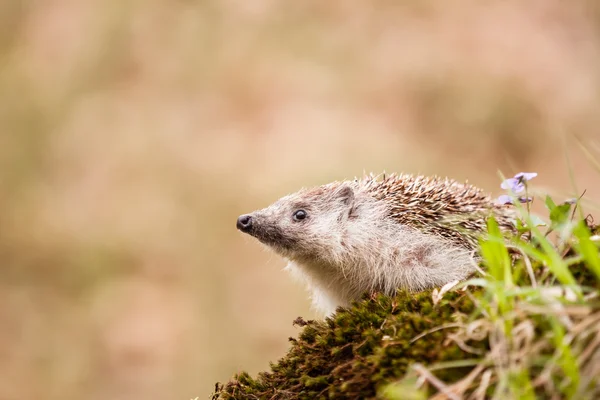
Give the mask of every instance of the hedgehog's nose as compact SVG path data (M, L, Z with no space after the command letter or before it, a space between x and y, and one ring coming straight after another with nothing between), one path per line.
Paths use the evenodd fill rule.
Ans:
M238 218L237 223L237 228L243 232L247 232L251 229L252 225L252 217L249 215L243 215Z

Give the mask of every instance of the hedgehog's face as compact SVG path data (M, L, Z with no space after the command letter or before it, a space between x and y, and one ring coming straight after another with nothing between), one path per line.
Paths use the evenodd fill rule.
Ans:
M289 258L322 257L328 249L340 243L347 223L353 211L355 199L353 189L349 186L344 184L337 187L324 186L299 192L282 198L267 208L248 214L239 217L237 223L238 229L253 236L280 254Z

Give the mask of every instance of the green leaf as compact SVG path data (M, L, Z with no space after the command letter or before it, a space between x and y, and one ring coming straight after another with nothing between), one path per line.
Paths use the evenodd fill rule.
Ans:
M569 221L570 216L571 204L565 203L554 208L550 213L551 227L557 227L557 228L562 226Z
M570 218L570 213L572 205L568 203L563 203L557 206L549 195L547 195L545 201L546 206L550 211L549 215L551 223L550 229L554 229L561 228L564 224L568 222Z
M591 233L583 221L580 221L573 230L573 233L577 239L574 246L583 258L587 267L600 279L600 256L598 248L595 243L591 239Z
M481 252L484 262L488 268L490 275L499 281L503 281L508 284L512 284L512 266L504 238L495 219L491 217L487 220L488 234L487 238L481 242Z
M552 199L548 194L545 199L545 204L549 211L552 211L555 207L556 209L556 205Z

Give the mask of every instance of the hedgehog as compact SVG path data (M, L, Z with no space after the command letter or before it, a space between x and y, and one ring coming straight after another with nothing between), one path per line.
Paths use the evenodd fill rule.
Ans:
M338 181L312 188L306 188L282 198L266 208L239 217L236 224L239 230L254 237L289 261L285 268L306 283L311 295L313 306L325 315L330 315L340 306L347 306L367 292L379 292L392 295L399 289L418 291L442 286L450 282L467 278L476 269L478 241L485 234L487 217L494 216L501 229L514 231L514 217L508 207L495 205L490 196L472 185L438 177L413 176L408 174L376 176L372 174L352 181Z

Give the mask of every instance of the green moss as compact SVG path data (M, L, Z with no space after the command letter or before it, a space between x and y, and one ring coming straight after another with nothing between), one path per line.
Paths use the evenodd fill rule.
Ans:
M402 377L409 366L416 361L426 364L441 361L448 361L464 358L464 354L456 344L444 342L446 333L442 331L434 332L412 343L410 341L423 332L453 320L455 313L470 314L473 310L473 304L465 294L451 293L439 304L434 307L430 292L412 294L401 292L394 298L376 294L365 298L348 309L340 309L333 317L320 322L311 321L305 326L298 339L291 339L292 346L287 355L271 367L271 371L261 373L255 379L244 373L238 375L218 390L217 396L223 399L246 399L267 398L271 399L360 398L374 397L378 387ZM445 379L452 379L465 373L460 369L452 369L439 375Z

